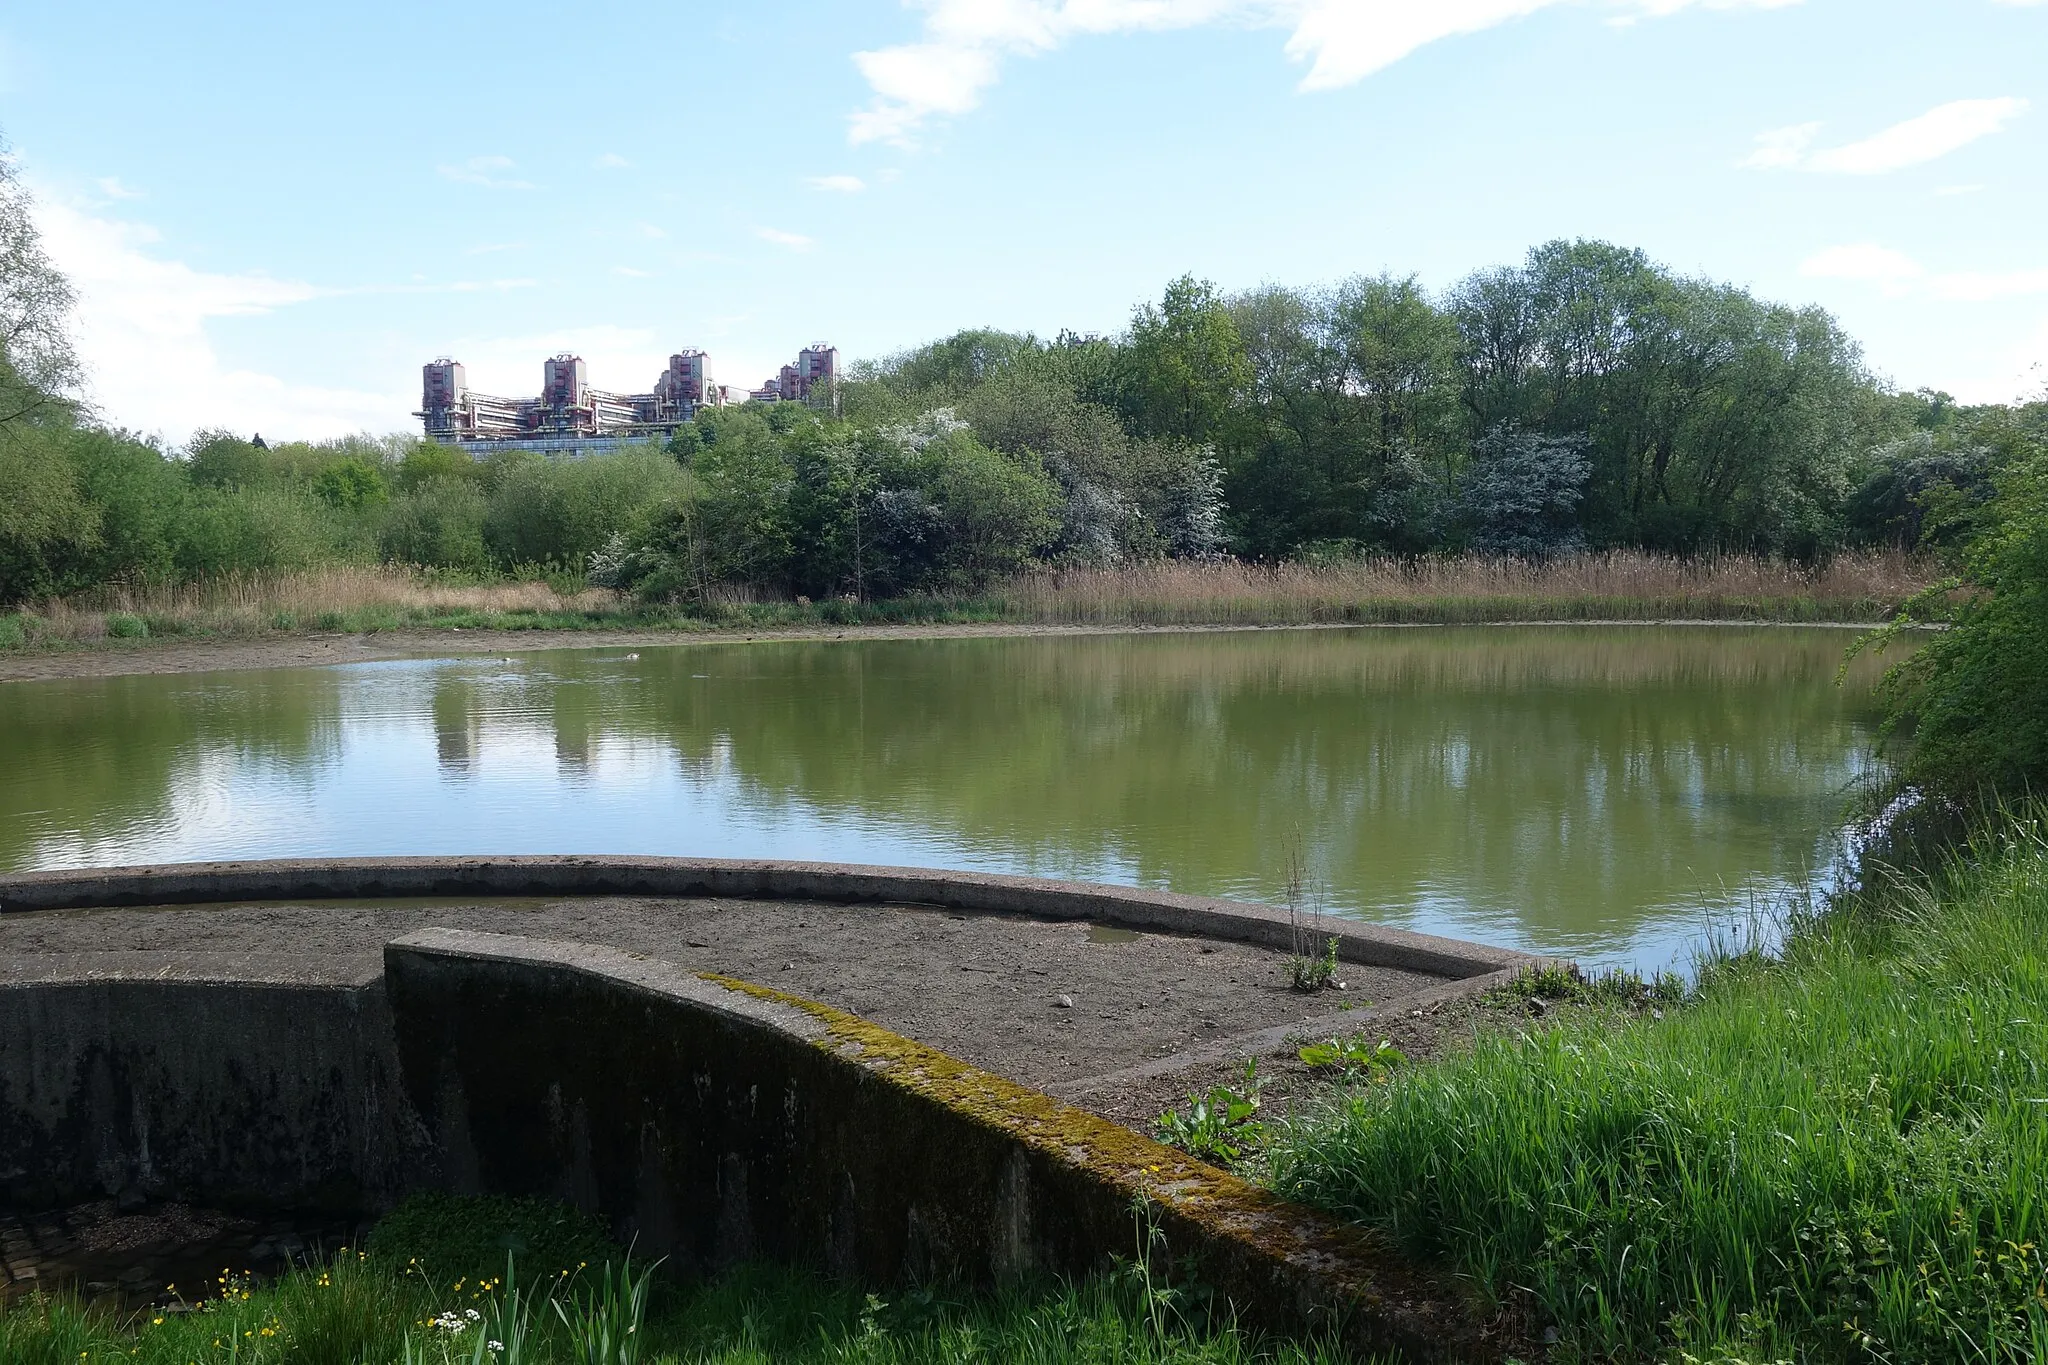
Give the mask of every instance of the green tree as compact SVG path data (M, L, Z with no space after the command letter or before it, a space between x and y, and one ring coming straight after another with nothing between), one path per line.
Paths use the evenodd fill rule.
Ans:
M321 470L314 482L314 491L323 501L336 508L355 510L381 505L389 500L389 489L382 472L378 467L359 457L351 457L331 464Z
M1129 377L1126 402L1138 433L1198 444L1217 442L1224 423L1251 380L1244 344L1228 308L1212 284L1185 275L1169 284L1159 305L1143 304L1134 313L1123 360Z
M1898 779L1939 799L1972 804L1981 798L2037 796L2048 787L2048 444L2042 444L1996 476L1997 495L1988 505L1981 529L1964 551L1961 578L1937 586L1917 599L1907 619L1932 617L1948 625L1887 674L1883 691L1890 709L1888 732L1906 745ZM1897 626L1865 644L1885 642L1897 634Z
M47 256L32 215L32 202L23 185L4 139L0 139L0 434L22 422L67 419L75 409L70 396L80 377L67 323L76 299L69 282Z

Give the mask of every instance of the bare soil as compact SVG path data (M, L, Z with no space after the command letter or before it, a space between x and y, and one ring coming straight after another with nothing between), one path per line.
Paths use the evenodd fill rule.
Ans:
M380 976L384 943L428 926L470 929L619 947L699 971L726 973L842 1008L946 1052L1141 1129L1190 1089L1242 1074L1244 1057L1259 1052L1285 1094L1302 1078L1283 1037L1240 1048L1235 1042L1263 1030L1326 1038L1355 1022L1420 1053L1432 1051L1443 978L1348 963L1339 972L1346 989L1305 995L1290 988L1287 954L1253 945L924 907L710 899L591 898L571 900L341 902L40 912L0 916L0 984L85 974L145 975L358 983Z

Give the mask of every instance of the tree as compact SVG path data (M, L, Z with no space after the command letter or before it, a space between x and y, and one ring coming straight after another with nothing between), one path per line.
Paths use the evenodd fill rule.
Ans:
M1228 309L1212 284L1185 275L1169 284L1159 307L1144 303L1134 314L1125 353L1132 418L1140 434L1173 438L1198 445L1216 440L1220 426L1250 380L1243 342Z
M19 422L46 416L68 415L75 409L71 395L81 377L66 327L76 299L70 284L46 254L32 215L32 203L5 144L0 139L0 434Z
M1468 471L1463 500L1471 548L1485 554L1540 559L1584 548L1576 515L1590 470L1584 438L1542 436L1501 424L1476 443Z
M1997 491L1984 525L1963 554L1963 578L1940 583L1916 600L1906 616L1941 619L1949 625L1886 675L1883 691L1889 706L1887 731L1895 740L1910 740L1899 774L1900 781L1939 799L1967 803L1983 798L2038 796L2048 785L2048 442L1997 476ZM1888 640L1901 626L1865 641L1866 645Z

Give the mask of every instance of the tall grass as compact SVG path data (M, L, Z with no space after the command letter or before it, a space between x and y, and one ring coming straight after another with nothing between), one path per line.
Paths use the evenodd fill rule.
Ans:
M1365 559L1318 565L1159 561L1119 568L1044 571L1027 574L972 598L917 596L884 601L778 599L736 587L691 610L635 602L567 575L481 576L392 565L349 564L278 575L239 575L179 586L143 589L113 586L0 619L0 649L162 635L249 637L284 632L464 628L544 629L856 626L861 624L992 623L1103 626L1165 626L1629 620L1724 620L1861 623L1886 619L1934 577L1930 565L1901 554L1844 555L1816 570L1778 561L1730 558L1690 561L1619 552L1548 562Z
M1155 624L1260 624L1346 622L1448 622L1621 619L1880 621L1935 577L1929 565L1899 552L1848 554L1815 569L1771 558L1726 557L1685 560L1632 551L1535 562L1484 558L1363 558L1322 564L1156 561L1121 568L1046 572L1018 579L990 594L1019 618L1049 622Z
M1409 1254L1450 1263L1505 1300L1526 1294L1576 1358L1627 1358L1671 1353L1856 1362L2048 1360L2048 1353L2048 891L2048 833L2037 816L1946 871L1934 889L1897 889L1799 928L1780 960L1745 957L1710 965L1693 1001L1660 1021L1622 1029L1601 1024L1482 1039L1469 1053L1355 1094L1292 1127L1275 1150L1271 1175L1279 1190L1385 1230Z

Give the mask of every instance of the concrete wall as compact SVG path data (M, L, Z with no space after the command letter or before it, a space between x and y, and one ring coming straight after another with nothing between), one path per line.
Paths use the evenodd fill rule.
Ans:
M1245 1321L1285 1328L1337 1328L1361 1348L1396 1348L1415 1360L1485 1357L1487 1340L1459 1292L1403 1269L1352 1228L1284 1201L1128 1130L829 1008L758 987L690 976L671 966L607 948L433 929L390 944L385 968L409 1094L434 1133L452 1189L552 1196L604 1215L622 1238L698 1272L759 1258L810 1265L856 1282L887 1285L915 1279L995 1283L1034 1273L1085 1274L1140 1246L1134 1200L1158 1221L1167 1261L1227 1296Z
M0 1200L30 1208L130 1191L222 1205L375 1213L412 1188L553 1195L605 1216L621 1237L699 1271L757 1258L801 1262L871 1285L930 1278L990 1282L1034 1272L1085 1273L1137 1248L1134 1202L1159 1224L1171 1262L1227 1295L1249 1320L1287 1329L1338 1326L1356 1345L1396 1347L1417 1359L1490 1359L1500 1352L1458 1290L1406 1271L1351 1227L1285 1202L1130 1131L826 1006L610 949L433 929L387 946L384 977L346 985L125 975L0 986ZM615 893L909 901L1285 944L1291 928L1278 912L1189 897L1008 878L802 864L563 858L211 865L0 877L4 909L375 896ZM1358 925L1342 935L1346 959L1431 969L1478 990L1532 958Z
M0 1203L30 1210L134 1192L237 1209L286 1208L351 1214L385 1206L411 1185L435 1180L424 1129L404 1101L390 1016L380 981L357 987L212 980L89 979L0 986Z
M883 901L1105 924L1292 948L1302 929L1283 911L1263 906L1138 888L926 869L777 861L548 855L519 857L278 860L167 865L0 875L0 911L238 901L450 896L609 895ZM1522 968L1540 961L1526 954L1331 917L1312 929L1339 938L1341 959L1461 979Z

